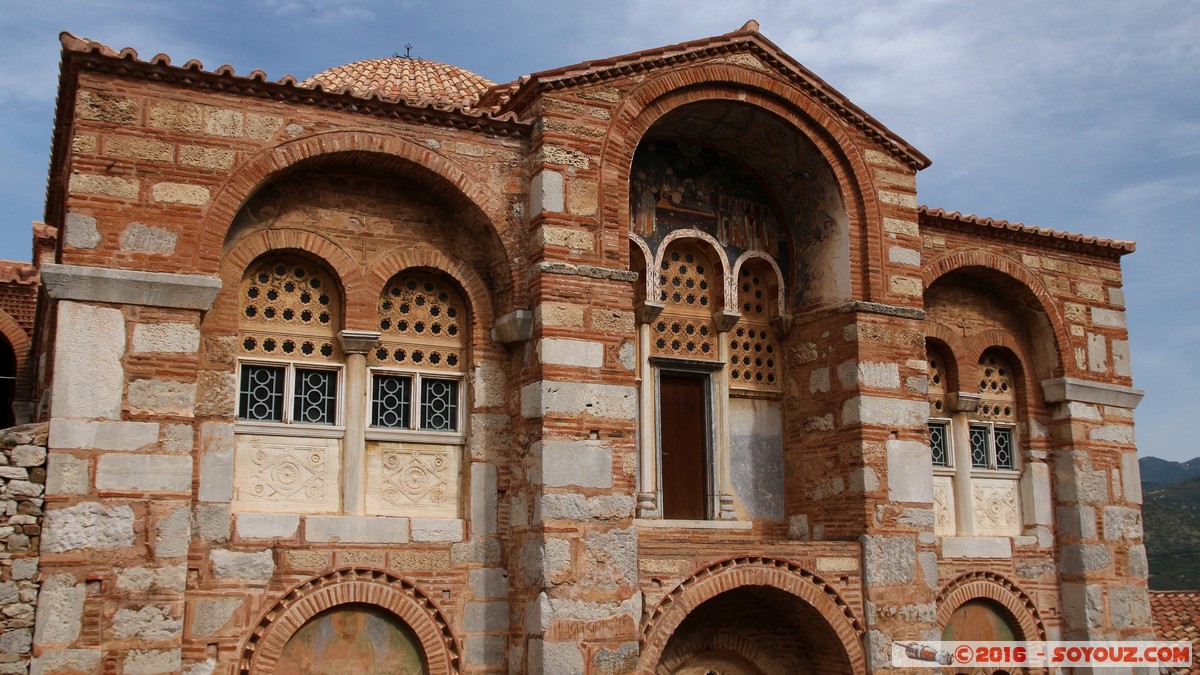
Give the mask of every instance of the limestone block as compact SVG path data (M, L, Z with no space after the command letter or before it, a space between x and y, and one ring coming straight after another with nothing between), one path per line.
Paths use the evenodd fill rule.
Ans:
M924 291L924 285L922 279L918 278L898 275L894 275L889 278L889 287L892 292L901 295L917 297L921 296Z
M583 495L572 493L543 495L537 503L538 509L534 517L539 520L569 520L580 521L589 519L589 514L587 506L587 501Z
M549 170L543 170L533 176L530 186L530 216L534 217L544 212L560 213L564 211L564 183L562 174L558 172Z
M1128 340L1119 340L1113 339L1110 344L1111 348L1114 373L1119 376L1132 377L1130 346Z
M908 265L918 267L921 265L921 256L920 251L904 247L897 246L893 246L888 248L888 257L890 262L903 265Z
M413 542L458 542L463 540L464 530L464 522L460 519L416 518L411 518L410 523L411 532L410 537Z
M154 201L162 203L169 203L198 206L207 204L211 197L208 187L199 185L169 182L160 182L153 185L151 189L151 194Z
M1087 340L1088 368L1093 372L1107 372L1108 366L1107 343L1103 335L1092 333L1088 333Z
M630 334L634 333L636 329L635 317L632 312L599 308L593 308L591 312L591 325L594 330L602 332Z
M935 522L934 509L910 508L904 508L897 520L898 523L924 529L933 529Z
M300 516L295 514L249 513L239 513L236 517L236 531L239 537L245 539L261 539L290 538L295 536L299 528Z
M911 584L915 578L916 558L916 545L913 536L904 536L865 535L860 538L863 546L863 559L865 583L872 586L899 584Z
M1125 295L1122 288L1117 287L1108 287L1108 297L1109 303L1121 307L1125 307Z
M538 152L537 160L545 164L549 164L586 169L590 166L589 157L584 152L574 149L543 145Z
M1012 557L1012 551L1010 539L1005 537L942 537L942 558L997 558L1008 559Z
M182 660L181 649L173 649L169 650L132 650L126 655L122 672L126 675L156 675L181 672L182 666Z
M1105 506L1103 510L1103 538L1110 541L1134 541L1142 538L1142 525L1141 514L1139 510L1121 506Z
M159 447L162 452L173 454L191 454L193 448L194 430L190 424L169 424L162 429L162 439Z
M13 559L11 570L11 579L16 581L32 579L38 574L39 558L35 557Z
M94 216L76 213L69 213L66 217L65 221L64 242L70 247L85 249L95 249L101 241L101 235L97 228L97 222Z
M191 515L189 506L183 505L172 509L167 516L158 521L155 526L155 534L154 547L156 558L169 558L182 557L187 555L191 537Z
M195 507L193 518L193 525L197 534L202 540L210 542L226 542L230 537L230 520L231 508L228 503L216 503L214 504L202 504Z
M234 579L265 580L270 579L274 572L274 557L270 549L257 552L241 552L222 549L212 549L210 555L214 576L219 579Z
M1125 311L1121 310L1115 310L1097 307L1091 307L1091 316L1093 324L1100 326L1116 328L1127 328Z
M922 400L897 399L871 396L856 396L845 401L842 407L842 424L847 425L861 424L894 427L912 427L923 426L928 418L928 403Z
M527 419L541 418L547 415L575 417L583 416L616 419L634 419L637 412L637 396L635 387L588 383L539 381L528 384L521 391L521 406L522 416Z
M894 502L906 502L933 503L933 496L932 464L928 448L923 442L891 439L886 442L887 454L887 481L890 500Z
M212 135L227 137L241 137L243 130L244 114L238 111L218 109L207 109L205 117L205 132Z
M1110 567L1113 561L1109 547L1103 544L1068 544L1063 547L1060 566L1061 571L1064 576L1077 577L1089 572L1096 572L1104 570Z
M622 529L614 529L603 532L589 531L584 538L584 557L583 564L587 579L586 584L609 590L618 587L633 587L637 585L638 577L638 558L637 535L634 527Z
M599 520L628 518L633 516L636 502L632 496L619 494L601 495L588 498L586 502L587 513L590 518Z
M72 141L72 151L77 155L82 155L93 154L97 151L98 143L98 138L96 135L84 133L76 133Z
M221 631L233 616L244 604L244 598L238 597L231 598L200 598L191 602L191 620L189 625L191 636L208 636L217 634Z
M182 145L180 149L180 162L186 165L210 169L231 169L234 163L235 156L232 150L194 145Z
M1109 424L1093 428L1089 430L1089 438L1094 441L1098 441L1131 445L1135 445L1135 438L1134 427L1130 425Z
M261 141L268 141L274 138L277 133L284 126L284 121L281 117L253 113L249 113L246 117L246 135L253 139Z
M596 214L598 206L598 187L596 182L575 178L568 184L567 205L567 211L573 215L586 216L591 216Z
M860 566L858 558L851 557L822 556L817 558L817 570L820 572L832 573L843 572L857 572Z
M556 303L542 303L535 308L534 313L536 322L544 326L561 327L584 327L584 307L579 305Z
M78 94L76 102L76 115L81 119L118 124L133 124L137 119L137 100L131 97L85 89L81 89Z
M471 463L470 473L471 487L470 513L471 517L471 531L474 536L481 536L496 533L497 485L497 470L494 464L480 462Z
M23 629L9 628L8 630L0 634L0 654L8 655L27 654L31 651L32 645L32 629L27 628Z
M507 598L509 593L508 574L507 570L503 568L484 568L470 570L468 578L473 598L483 599Z
M148 138L123 136L107 136L105 143L104 155L138 161L150 161L168 163L174 163L175 146L170 143Z
M197 106L192 104L174 101L157 101L151 105L149 122L151 127L176 131L195 133L200 132L202 128L202 118L201 109Z
M911 208L916 208L917 203L915 194L897 192L888 190L879 190L878 197L881 203Z
M504 369L500 364L490 361L479 361L475 367L474 372L474 384L472 388L474 396L474 404L476 408L499 407L504 406L507 381Z
M90 194L107 196L130 201L137 201L139 194L139 185L137 181L120 177L72 172L69 183L69 193L74 194Z
M1096 406L1085 403L1074 401L1067 401L1057 406L1053 415L1053 419L1058 420L1064 419L1081 420L1089 420L1098 421L1102 419L1099 410Z
M594 236L589 232L556 227L543 226L536 231L534 237L535 246L542 248L549 246L563 247L575 250L588 251L594 249Z
M154 568L139 567L131 568L118 568L117 573L117 588L123 591L138 593L153 592L179 592L184 590L186 579L187 565L182 563L177 565Z
M234 435L233 424L221 422L206 422L201 425L200 435L199 500L209 502L228 502L232 500L233 492L234 456Z
M121 310L92 306L70 301L59 301L58 307L55 355L55 385L52 391L51 411L53 417L71 417L119 419L124 386L124 372L121 361L125 351L125 322ZM56 442L52 441L55 447L69 447Z
M464 640L464 661L467 666L494 666L503 664L506 653L506 642L504 637L484 636L467 636Z
M538 355L542 363L550 365L559 365L588 368L598 368L603 365L604 357L604 345L593 341L553 338L544 338L538 341Z
M89 549L112 549L132 546L134 539L134 517L132 508L126 505L107 507L95 502L82 502L74 506L48 510L45 515L41 544L43 553L57 553Z
M127 392L127 398L130 408L135 411L178 416L192 416L196 395L196 384L162 380L140 379L130 383Z
M82 624L82 617L87 588L71 574L56 574L48 577L43 581L38 598L38 608L34 632L34 640L41 646L72 643L78 640Z
M129 224L121 235L120 246L122 251L168 254L175 251L177 239L177 234L165 228L149 226L135 222Z
M159 641L173 639L182 634L183 620L172 616L168 606L146 605L136 609L122 608L117 611L110 626L118 638L134 638L145 641Z
M33 659L30 668L30 675L41 675L61 671L95 672L100 666L101 654L100 650L84 649L49 649L43 651Z
M1148 563L1146 549L1143 544L1138 544L1130 547L1127 553L1127 569L1130 576L1139 579L1148 579Z
M1126 501L1136 504L1141 504L1143 500L1140 477L1140 470L1137 453L1132 451L1121 454L1121 468L1122 486Z
M509 624L509 606L507 602L468 602L465 606L462 623L462 628L465 632L472 633L503 632L508 630Z
M542 480L545 485L555 487L574 485L585 487L607 488L612 486L612 450L607 442L590 440L570 441L544 440L534 443L531 447L531 452L536 456L540 450L542 461Z
M48 263L42 263L42 285L53 299L143 305L159 307L208 310L222 285L219 278L202 275L152 272ZM120 345L124 346L124 331L122 325ZM85 325L78 330L85 330ZM113 312L118 310L103 310Z
M897 234L915 237L920 235L918 223L917 222L893 218L884 218L883 227L884 231L893 234Z
M190 492L192 485L192 458L188 456L162 455L150 455L119 453L110 453L100 456L97 462L96 479L96 487L101 490Z
M99 421L94 422L72 419L55 418L51 421L49 431L49 442L52 447L59 448L135 451L157 443L159 438L159 424L149 422Z
M637 351L633 342L626 342L621 345L618 354L618 359L622 366L627 370L633 370L636 366L636 361Z
M1053 504L1050 479L1050 469L1048 465L1038 462L1031 462L1026 465L1026 469L1021 478L1021 512L1025 524L1053 525Z
M1149 627L1151 623L1149 597L1145 588L1133 585L1120 585L1113 588L1110 592L1109 605L1110 617L1113 627L1119 629L1134 627Z
M409 519L396 517L319 516L309 516L306 521L305 540L311 542L374 543L387 543L400 544L409 542Z
M863 362L857 364L856 380L865 387L880 389L890 389L895 390L900 388L900 380L898 363L881 363Z
M830 379L830 373L828 367L816 368L810 373L809 384L809 390L811 394L829 393L831 384Z
M730 477L734 492L750 518L774 520L784 518L784 473L781 402L757 399L730 398L728 406Z
M476 537L466 541L452 544L450 548L450 561L459 564L473 563L483 565L498 565L501 559L501 544L495 537L480 538Z
M918 553L918 559L922 573L928 587L935 590L939 588L938 581L938 573L937 566L938 558L936 553L931 551L927 551ZM927 623L933 624L936 619L930 618Z
M1061 535L1078 537L1084 539L1091 539L1097 537L1097 522L1094 508L1086 505L1060 506L1056 511Z

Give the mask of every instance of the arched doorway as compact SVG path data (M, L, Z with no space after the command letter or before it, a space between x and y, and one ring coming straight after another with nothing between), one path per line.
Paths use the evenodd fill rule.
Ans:
M768 586L744 586L720 594L700 604L682 622L667 642L654 672L658 675L799 675L807 673L853 673L853 667L838 634L819 611L799 597L783 590Z

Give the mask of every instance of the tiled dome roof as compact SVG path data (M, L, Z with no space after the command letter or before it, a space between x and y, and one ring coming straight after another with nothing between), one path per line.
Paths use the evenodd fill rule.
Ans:
M312 87L319 84L326 90L337 92L347 88L355 95L365 97L377 92L384 100L417 103L429 100L445 104L458 104L468 108L477 103L482 93L495 84L484 78L457 66L415 58L392 57L359 61L329 69L302 81L301 86Z

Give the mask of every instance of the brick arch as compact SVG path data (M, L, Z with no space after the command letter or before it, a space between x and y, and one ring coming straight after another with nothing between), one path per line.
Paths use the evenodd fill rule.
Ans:
M224 329L234 331L237 325L237 307L236 296L245 270L260 256L274 252L299 251L325 264L334 276L342 295L342 312L343 328L361 313L363 276L360 268L348 252L326 237L309 231L296 229L271 229L257 231L237 240L223 255L219 274L222 286L213 308L204 319L204 330Z
M1028 292L1046 314L1056 341L1055 352L1057 359L1053 370L1055 376L1075 375L1076 368L1073 356L1073 345L1056 301L1037 276L1028 268L1013 260L982 249L970 249L947 253L927 262L922 269L924 287L928 288L939 279L952 272L974 268L981 268L1004 274L1014 280Z
M427 268L443 273L455 281L462 289L470 305L472 341L476 341L476 336L487 336L494 323L494 310L493 299L487 286L469 264L431 248L399 248L383 254L369 263L365 281L364 296L370 298L370 309L373 322L377 321L377 306L380 295L388 282L400 272L412 268ZM377 325L371 323L370 330L376 329Z
M748 263L765 264L775 276L778 290L777 299L777 316L782 317L789 315L786 299L787 295L784 286L784 277L776 260L767 253L760 251L745 251L735 262L731 275L732 291L736 307L738 295L737 286L742 267Z
M382 571L362 568L349 568L332 571L305 581L287 590L276 603L265 612L242 646L238 672L244 675L271 675L288 639L310 619L326 609L345 604L367 604L389 612L409 626L417 636L425 653L430 675L450 675L459 673L460 661L459 647L446 618L432 598L411 581Z
M706 601L728 591L744 586L766 586L787 592L811 606L824 618L839 640L854 673L866 673L866 659L862 644L865 629L849 605L830 584L808 570L786 561L764 557L740 557L714 562L683 581L662 598L643 618L641 641L641 666L638 672L652 672L671 637L690 613Z
M956 334L939 324L927 324L926 331L926 351L927 355L931 347L936 349L941 356L945 367L945 373L947 380L943 385L947 393L962 391L961 386L960 368L957 355L963 351L961 340Z
M342 130L306 136L261 151L236 168L225 182L219 186L202 219L200 237L193 263L199 270L208 271L220 257L227 233L237 213L260 187L287 170L319 157L342 155L380 155L420 166L449 183L472 204L489 224L508 261L520 256L517 251L508 250L504 237L505 207L501 197L467 174L459 165L425 147L396 136L365 130Z
M684 105L707 101L725 101L752 105L782 120L814 144L832 170L841 189L848 219L852 296L870 299L885 292L882 269L865 261L883 259L882 218L877 200L863 200L863 193L873 193L873 182L864 158L842 119L794 85L777 76L729 64L707 63L668 71L643 83L629 94L614 112L601 148L600 193L606 206L602 224L607 241L619 241L621 233L630 231L628 205L630 175L634 153L647 131L663 116ZM628 255L623 250L605 254Z
M26 400L31 396L33 374L30 369L31 341L25 331L13 317L4 311L0 309L0 333L8 342L13 351L14 357L14 371L13 404ZM18 412L14 409L14 415Z
M693 240L703 248L709 249L716 262L720 267L720 280L722 291L722 309L737 308L737 299L731 283L730 265L726 251L713 236L700 230L690 229L679 229L671 232L662 240L647 272L648 281L647 290L652 293L647 298L658 298L661 290L659 270L669 247L673 243Z
M1012 620L1016 622L1022 633L1021 639L1028 641L1046 641L1046 629L1036 605L1031 596L1009 579L997 573L977 571L963 574L949 581L936 596L938 629L944 631L954 611L967 601L978 599L988 599L1002 606Z

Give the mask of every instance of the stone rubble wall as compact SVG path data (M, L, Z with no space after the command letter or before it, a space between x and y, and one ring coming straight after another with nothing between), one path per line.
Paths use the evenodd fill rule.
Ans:
M47 425L43 423L19 426L0 431L0 674L29 673L35 612L40 584L38 577L38 555L44 503Z

